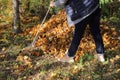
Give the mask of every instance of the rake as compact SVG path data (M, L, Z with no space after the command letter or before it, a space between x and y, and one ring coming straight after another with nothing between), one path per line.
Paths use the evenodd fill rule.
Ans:
M40 25L34 38L33 39L33 40L30 46L27 47L22 49L22 51L28 49L33 49L35 46L36 40L37 40L40 29L42 28L45 21L51 8L52 7L49 7L43 20L42 21L41 25Z

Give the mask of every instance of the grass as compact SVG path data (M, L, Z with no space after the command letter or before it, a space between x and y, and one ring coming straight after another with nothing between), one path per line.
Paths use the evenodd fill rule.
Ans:
M33 79L38 80L36 79L43 80L81 80L119 80L120 78L120 55L118 50L106 50L106 57L107 61L105 63L101 63L97 62L94 58L94 55L87 52L82 56L79 58L79 60L74 63L70 64L66 63L56 62L54 56L49 54L44 54L40 56L28 55L26 55L26 54L22 57L27 56L30 58L31 58L31 63L32 67L31 68L27 65L24 65L23 62L16 61L16 59L19 55L22 48L27 46L28 44L25 43L30 43L30 40L28 36L24 36L22 37L18 35L16 35L14 36L14 40L10 39L11 35L11 31L6 34L6 33L3 34L7 36L6 38L8 41L8 43L4 42L5 45L9 45L8 47L6 46L1 46L1 50L4 47L5 47L5 50L2 54L6 56L0 58L0 70L1 68L0 75L0 80L22 80ZM36 52L45 53L40 50L35 50L32 52ZM26 52L29 53L33 53L31 52ZM1 37L3 37L2 35Z
M7 26L0 26L0 30L4 30L4 32L0 33L0 71L0 80L33 80L31 79L38 80L120 80L120 51L118 50L106 50L106 60L108 60L104 63L100 63L98 62L94 59L94 55L87 52L86 51L85 55L80 57L79 60L74 63L71 64L58 62L56 61L55 60L54 56L49 54L44 54L40 56L36 56L32 55L31 54L32 52L27 51L27 53L25 54L23 54L23 59L27 57L24 56L26 56L32 60L30 60L32 68L31 66L30 68L29 65L24 65L25 60L22 62L16 60L17 58L21 53L20 54L21 49L22 49L27 46L31 43L30 35L26 36L27 35L23 36L10 34L12 33L12 29L10 28L13 26L6 24L8 25L6 29L3 29ZM31 27L31 25L37 24L33 22L34 23L28 24L21 24L26 28ZM33 52L36 52L45 53L40 50L36 50L34 51ZM29 53L30 55L25 55ZM28 62L30 61L28 60L27 60ZM118 22L113 22L116 23ZM4 49L6 50L1 50ZM115 21L114 19L113 21Z
M111 54L108 56L109 60L106 64L98 63L96 60L95 62L92 54L87 54L87 53L82 57L79 60L79 61L72 64L57 62L54 61L54 57L51 58L52 55L45 55L38 58L38 59L34 57L34 60L32 62L36 61L35 62L33 65L33 68L29 68L27 67L21 71L20 70L19 75L15 76L12 71L15 71L16 69L12 67L14 66L17 65L22 65L22 64L16 61L15 62L15 58L11 57L7 61L7 59L1 61L0 64L0 65L2 72L0 72L0 79L13 80L20 80L24 79L26 80L30 77L28 76L32 76L32 78L39 78L40 80L49 78L53 80L80 80L78 79L85 80L115 80L115 79L119 80L120 76L120 58L119 59L120 55L115 51L108 51L107 54ZM46 57L46 58L43 57L47 56ZM10 73L12 74L7 74ZM115 55L112 55L113 54Z

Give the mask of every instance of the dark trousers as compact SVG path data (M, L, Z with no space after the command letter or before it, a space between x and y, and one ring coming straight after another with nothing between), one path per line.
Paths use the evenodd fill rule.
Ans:
M79 45L84 33L85 29L87 25L88 24L89 24L91 32L93 36L95 42L96 48L96 52L100 54L103 54L104 52L104 47L102 37L100 33L100 27L99 29L100 23L100 9L99 8L95 11L89 16L80 22L75 25L73 37L72 41L70 45L70 48L68 50L68 56L73 57L75 54L77 50Z

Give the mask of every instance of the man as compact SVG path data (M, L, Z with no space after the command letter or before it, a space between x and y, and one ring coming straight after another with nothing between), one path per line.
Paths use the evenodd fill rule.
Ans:
M74 25L75 26L74 31L73 37L70 47L67 51L65 55L61 58L57 59L60 61L63 62L74 62L74 57L78 48L79 44L80 44L80 40L82 39L84 32L85 29L87 24L89 24L90 28L91 31L95 42L96 47L97 57L98 61L103 62L105 61L104 56L104 47L102 37L100 33L100 27L99 29L100 21L100 13L99 4L99 0L58 0L55 2L51 1L50 3L50 7L54 7L54 6L56 7L63 6L65 7L67 16L68 24L70 26Z

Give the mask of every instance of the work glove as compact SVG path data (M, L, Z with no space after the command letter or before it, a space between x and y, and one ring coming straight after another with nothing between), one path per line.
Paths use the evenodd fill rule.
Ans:
M55 2L53 1L50 2L50 7L53 7L51 8L55 7Z

